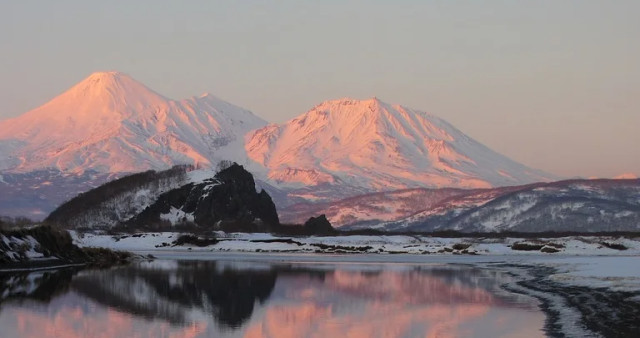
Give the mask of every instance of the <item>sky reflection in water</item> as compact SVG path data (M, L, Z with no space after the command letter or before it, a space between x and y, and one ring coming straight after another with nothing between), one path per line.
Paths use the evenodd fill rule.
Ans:
M544 317L531 299L501 291L499 285L509 280L507 276L497 271L452 264L413 266L409 265L299 264L203 261L175 261L162 260L106 270L62 271L0 276L0 337L309 337L530 337L543 336Z

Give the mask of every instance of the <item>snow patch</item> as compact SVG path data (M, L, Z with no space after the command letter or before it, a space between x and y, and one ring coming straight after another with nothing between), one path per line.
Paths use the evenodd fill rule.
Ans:
M173 225L188 222L194 222L194 215L191 213L186 213L183 211L172 206L169 213L160 215L160 219L168 221Z

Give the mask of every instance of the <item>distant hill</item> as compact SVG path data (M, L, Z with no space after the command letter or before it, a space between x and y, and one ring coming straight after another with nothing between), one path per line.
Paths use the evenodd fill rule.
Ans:
M424 232L437 231L488 232L505 231L528 232L591 232L614 231L640 231L640 179L623 179L619 180L599 179L595 180L574 180L487 189L409 189L358 196L330 203L317 204L301 203L281 210L281 216L284 222L294 222L310 215L324 213L334 226L344 229L376 229L386 231L407 231Z

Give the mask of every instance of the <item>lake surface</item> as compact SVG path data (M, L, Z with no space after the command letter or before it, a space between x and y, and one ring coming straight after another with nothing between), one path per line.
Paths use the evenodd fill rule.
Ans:
M508 275L497 269L450 263L400 263L305 261L304 257L293 259L244 258L240 255L231 259L183 260L165 259L102 270L64 270L4 275L0 275L0 337L354 337L542 337L545 316L538 308L536 301L528 297L506 292L500 285L514 281Z

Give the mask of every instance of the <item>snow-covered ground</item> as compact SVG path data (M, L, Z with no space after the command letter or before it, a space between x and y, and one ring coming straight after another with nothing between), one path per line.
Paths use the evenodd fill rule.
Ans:
M621 256L616 257L610 256L565 257L548 260L536 260L535 264L554 267L558 272L548 278L552 280L563 284L584 286L591 287L603 287L618 291L635 291L640 290L640 256Z
M178 251L222 251L245 252L288 252L307 253L326 252L330 253L435 254L517 255L572 255L591 256L596 255L619 256L640 256L640 238L631 239L622 237L572 237L531 239L511 238L438 238L434 237L397 235L371 236L281 237L263 233L218 233L217 237L220 241L216 244L203 247L191 246L173 246L173 242L182 234L172 232L150 233L131 235L105 235L71 232L75 244L81 247L104 247L118 250L137 251L159 250ZM541 246L544 250L514 250L514 244L525 244ZM545 253L545 251L558 251L554 253Z

